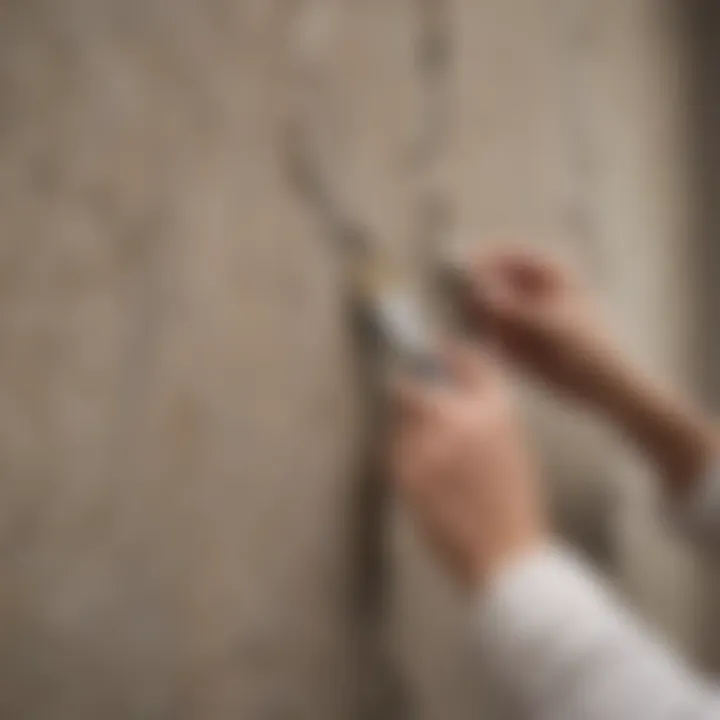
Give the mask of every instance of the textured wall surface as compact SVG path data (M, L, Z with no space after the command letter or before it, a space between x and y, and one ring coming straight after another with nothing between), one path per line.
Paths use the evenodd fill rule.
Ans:
M337 272L312 215L288 186L281 139L288 106L287 46L295 5L278 0L5 0L0 8L0 712L6 718L312 719L351 717L359 705L357 642L346 611L347 516L357 408ZM595 281L636 353L658 371L682 378L689 306L681 83L670 19L650 0L579 2L556 0L455 0L449 3L454 52L451 88L452 142L437 173L455 206L455 242L466 245L493 235L527 237L574 255ZM352 139L357 203L367 221L412 260L412 182L402 162L417 123L418 79L412 65L414 6L409 0L345 0L333 53L332 86ZM598 429L543 405L553 419L545 433L555 491L566 526L592 531L621 586L681 644L694 649L702 613L688 611L695 568L656 525L634 468ZM388 617L388 641L418 719L453 720L475 717L486 692L465 666L460 606L399 519L395 551L396 589ZM617 513L599 518L587 508L619 486Z

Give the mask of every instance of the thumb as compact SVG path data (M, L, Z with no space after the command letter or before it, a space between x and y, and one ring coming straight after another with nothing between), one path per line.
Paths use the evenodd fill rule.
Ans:
M520 299L512 286L501 277L480 277L473 289L473 299L477 309L482 315L491 320L495 319L500 320L508 319L521 311Z
M465 341L449 338L444 341L442 349L443 360L452 378L455 388L466 389L482 385L490 371L490 362L487 352L481 352L480 348Z
M486 278L476 285L474 297L477 309L483 319L502 328L523 330L534 328L543 323L544 315L547 310L547 306L543 298L531 296L519 291L512 284L502 277Z
M394 379L391 388L393 400L400 416L409 419L421 417L429 413L433 405L432 393L428 387L420 381L408 375L403 375Z

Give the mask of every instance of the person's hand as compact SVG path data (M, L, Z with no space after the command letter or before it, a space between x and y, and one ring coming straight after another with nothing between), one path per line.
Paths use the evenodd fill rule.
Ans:
M670 391L624 357L604 325L589 293L569 270L545 256L519 250L501 251L480 254L471 269L470 310L482 328L501 349L504 355L526 368L552 387L589 402L619 425L647 454L657 466L668 489L677 496L687 492L698 482L704 468L718 457L717 431L705 414L682 397Z
M451 380L443 385L425 385L408 379L399 386L397 402L397 429L393 447L394 476L421 529L453 575L469 588L480 585L519 555L530 552L545 540L544 514L537 496L536 470L503 378L493 360L472 350L455 348L447 354Z
M586 401L603 402L622 371L623 363L590 295L570 270L548 257L523 250L483 252L470 267L470 311L482 328L508 358L516 362L556 389Z

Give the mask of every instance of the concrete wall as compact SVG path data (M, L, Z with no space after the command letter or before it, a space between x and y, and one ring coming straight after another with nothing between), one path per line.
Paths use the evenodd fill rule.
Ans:
M0 469L0 709L7 718L360 718L366 678L347 608L348 508L358 408L336 264L319 238L316 220L288 185L281 139L288 108L287 45L294 5L276 0L16 0L0 5L0 217ZM526 235L577 257L604 296L634 351L660 372L683 378L690 302L681 72L671 20L659 2L618 0L575 3L558 0L451 1L455 60L450 95L453 141L436 175L454 203L456 243ZM696 650L701 611L689 612L687 587L701 586L692 563L658 527L634 467L603 431L535 401L533 413L554 419L543 437L565 527L595 527L589 543L637 604L683 646ZM362 216L412 260L412 183L401 163L417 119L417 76L412 66L413 6L408 0L346 0L333 57L332 86L353 141L353 179ZM481 680L467 673L458 600L422 553L398 512L387 640L415 718L477 718L476 700L490 706ZM609 498L604 519L593 512L598 497Z

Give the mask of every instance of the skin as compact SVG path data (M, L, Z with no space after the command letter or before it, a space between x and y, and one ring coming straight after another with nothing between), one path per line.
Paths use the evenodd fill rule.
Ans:
M446 365L450 372L450 383L427 387L406 380L398 390L399 418L394 450L395 477L424 535L443 563L461 584L470 587L486 582L496 570L545 541L545 517L538 494L536 469L505 380L494 358L457 345L447 351Z
M665 491L680 501L690 494L718 450L718 436L714 424L701 410L654 381L626 358L606 327L593 299L569 269L545 256L522 250L485 252L473 263L467 309L496 352L496 356L455 346L447 357L453 381L442 387L431 387L405 380L398 390L398 426L394 446L394 475L426 537L452 575L464 586L481 586L515 560L548 542L547 522L538 488L538 471L500 366L514 365L556 391L583 403L587 408L605 416L639 447L656 467Z

